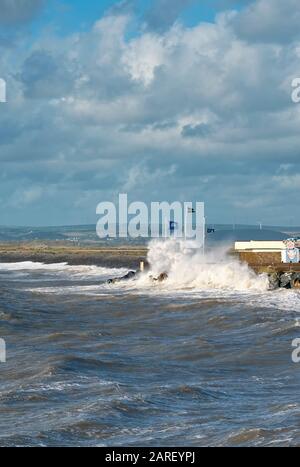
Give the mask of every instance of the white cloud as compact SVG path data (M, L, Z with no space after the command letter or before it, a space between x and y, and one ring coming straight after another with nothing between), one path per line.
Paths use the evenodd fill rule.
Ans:
M300 187L300 173L291 173L293 174L286 175L276 176L273 178L274 182L280 186L282 188L289 191L296 190L298 191Z
M19 208L29 205L31 205L41 199L42 196L44 191L42 187L38 186L33 186L33 187L23 190L17 189L10 197L8 203L9 206Z
M134 166L129 170L126 181L122 188L122 192L129 192L137 188L141 189L145 189L146 187L151 188L152 185L164 180L169 177L174 176L176 172L176 167L177 166L173 165L166 169L155 169L154 171L150 171L144 163L141 163Z
M126 48L126 50L122 60L126 70L128 71L132 79L136 81L140 81L147 87L154 79L156 68L164 63L165 50L163 42L159 36L152 34L144 34L141 38L132 40Z
M8 50L0 60L8 76L8 88L14 91L0 116L0 158L5 176L0 187L1 199L8 200L15 191L15 205L29 206L33 204L45 206L53 199L62 218L69 202L70 215L76 223L76 205L93 212L99 195L107 199L123 189L130 191L132 196L148 199L155 195L167 199L209 199L211 212L218 218L229 219L232 211L246 205L250 214L258 209L264 218L264 203L256 200L268 198L268 216L273 202L275 216L277 206L287 204L287 191L294 191L299 179L288 174L289 167L299 173L300 121L300 108L291 102L291 80L298 72L300 42L295 41L295 35L287 42L259 41L249 35L246 43L236 26L250 10L244 12L220 14L214 24L202 23L192 28L176 25L159 33L143 32L136 38L126 39L127 16L105 16L89 31L67 37L46 36L35 41L28 50L23 48ZM258 0L251 12L255 11L263 0ZM47 188L56 187L49 198ZM270 18L260 19L267 27ZM280 199L281 190L286 196ZM16 190L17 182L22 188Z

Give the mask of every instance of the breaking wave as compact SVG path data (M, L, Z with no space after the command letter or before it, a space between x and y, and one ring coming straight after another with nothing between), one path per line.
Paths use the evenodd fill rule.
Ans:
M217 248L205 254L197 248L193 248L191 242L175 239L169 239L167 240L157 240L151 241L149 245L148 260L150 267L150 273L154 276L158 275L163 272L168 273L168 279L166 283L168 287L181 288L222 289L249 290L266 291L269 285L267 275L258 275L250 269L247 264L241 263L237 258L229 256L224 248Z
M36 270L61 270L68 266L67 263L43 264L45 263L27 261L23 261L25 262L5 263L0 263L0 271L15 271Z
M115 276L126 273L128 269L122 268L110 268L91 265L70 265L67 263L59 263L47 264L39 262L35 262L27 261L28 262L4 263L0 263L0 272L20 272L29 273L33 272L50 273L54 273L60 275L65 275L74 278L105 277Z

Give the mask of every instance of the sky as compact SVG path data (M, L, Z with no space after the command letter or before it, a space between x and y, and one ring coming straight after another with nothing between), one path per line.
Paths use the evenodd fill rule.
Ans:
M127 193L130 201L205 201L207 221L213 223L229 223L300 224L299 194L300 182L300 106L291 101L292 80L300 76L300 0L122 0L0 0L0 77L7 82L7 102L0 105L0 225L59 225L96 223L96 205L103 201L117 201L119 193Z

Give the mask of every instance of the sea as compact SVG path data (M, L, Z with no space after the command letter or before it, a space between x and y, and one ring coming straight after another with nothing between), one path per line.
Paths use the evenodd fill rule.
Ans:
M122 277L129 269L87 265L49 264L30 262L0 264L0 337L6 345L6 358L0 364L0 446L130 446L134 447L221 446L300 446L300 364L292 361L293 341L300 338L300 291L280 289L270 292L266 275L256 276L247 266L228 256L223 248L218 248L206 255L189 245L173 240L152 242L149 247L150 269L127 281L107 283L108 279ZM168 279L162 282L153 280L162 272L168 273Z

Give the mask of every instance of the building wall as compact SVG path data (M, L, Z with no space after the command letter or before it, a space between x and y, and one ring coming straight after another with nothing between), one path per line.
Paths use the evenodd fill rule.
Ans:
M239 252L239 256L241 260L241 261L246 262L251 266L269 266L267 265L273 266L277 265L281 263L281 252L258 252L242 251L244 252Z

